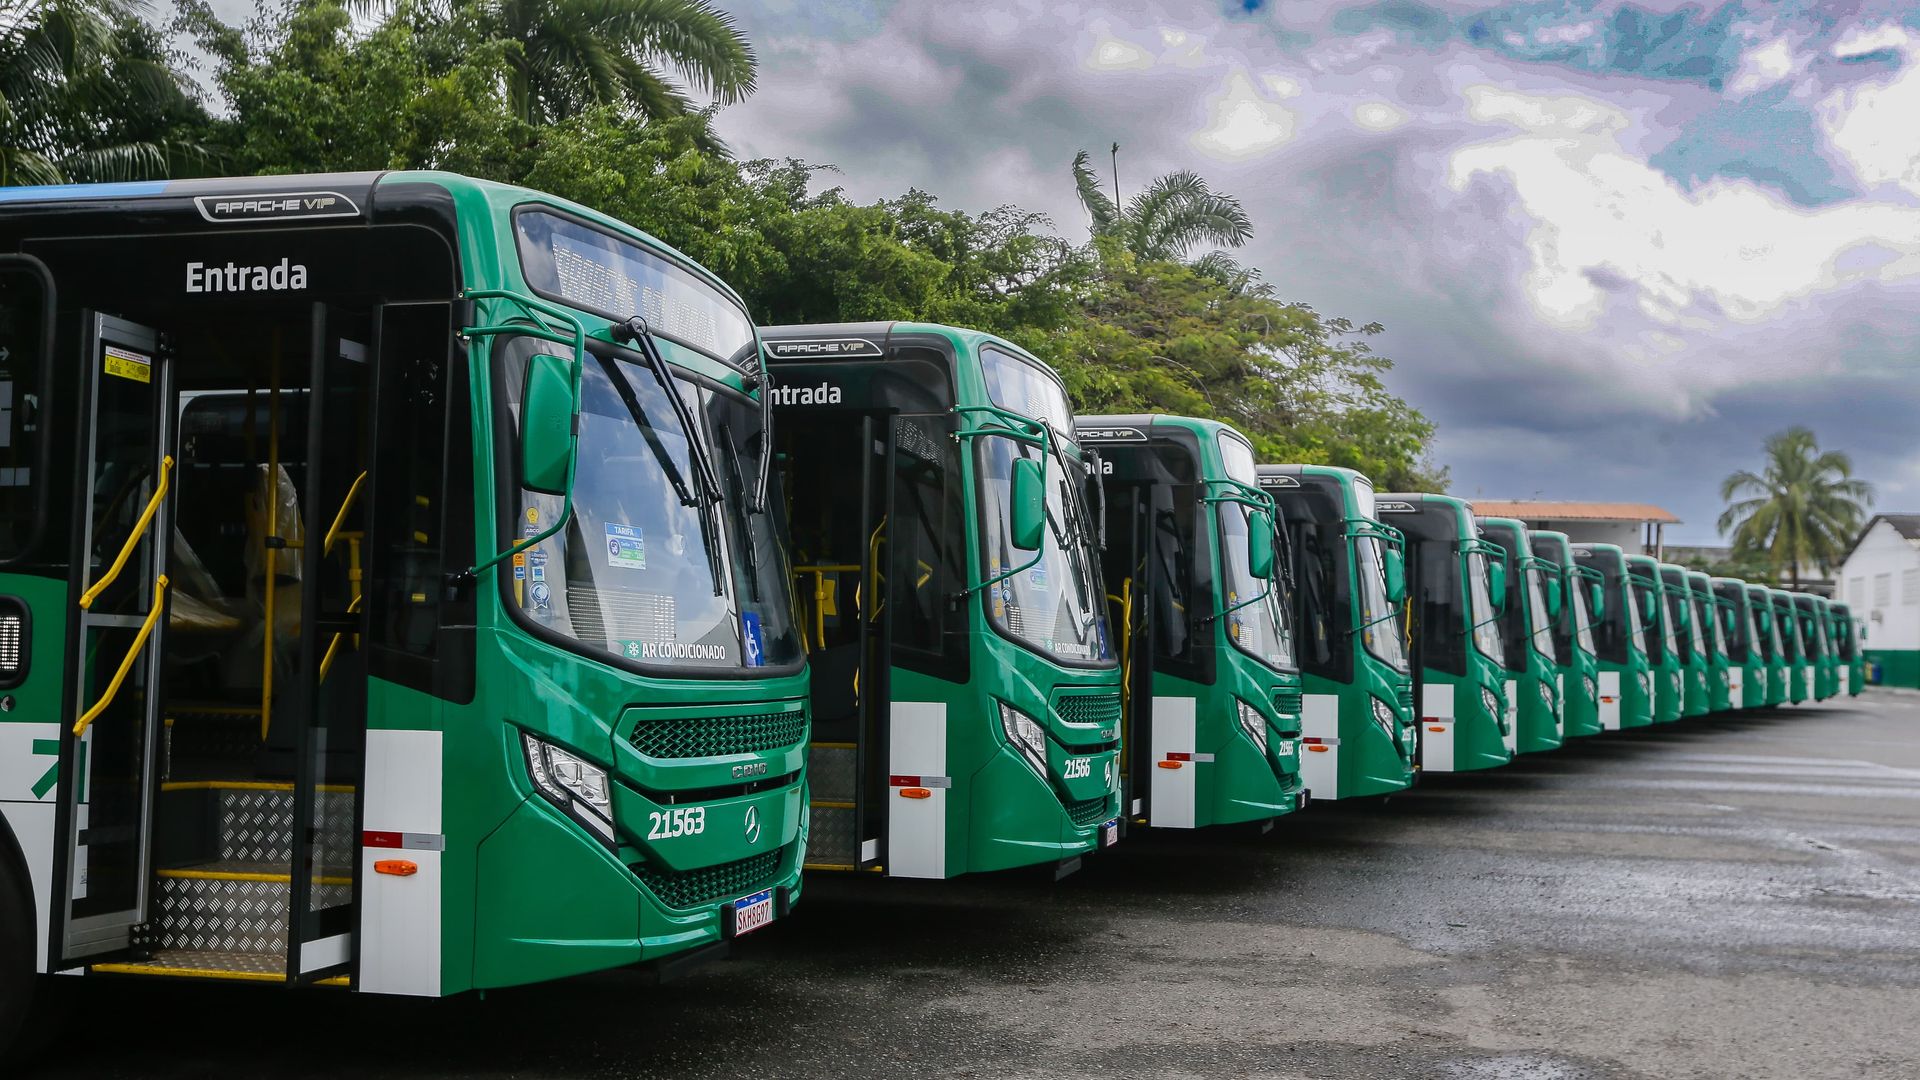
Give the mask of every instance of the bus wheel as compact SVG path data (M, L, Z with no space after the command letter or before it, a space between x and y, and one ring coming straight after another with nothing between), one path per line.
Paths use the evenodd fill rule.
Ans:
M0 1065L16 1061L16 1054L23 1056L32 1040L22 1038L22 1030L31 1011L38 978L35 973L35 921L28 884L22 877L11 859L0 857Z

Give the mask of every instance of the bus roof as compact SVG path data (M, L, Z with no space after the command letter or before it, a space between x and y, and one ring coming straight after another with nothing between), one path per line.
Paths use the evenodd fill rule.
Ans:
M1355 481L1363 482L1372 487L1372 482L1370 478L1356 470L1338 466L1314 464L1262 464L1257 466L1257 472L1264 476L1310 476L1333 477L1348 483Z
M746 303L728 284L681 251L650 234L592 208L533 189L441 171L401 170L202 178L114 183L0 187L0 221L62 207L84 214L138 211L151 218L155 211L171 211L197 226L224 225L264 228L351 224L355 219L366 219L378 192L381 203L405 202L405 187L432 184L455 196L468 192L498 206L528 201L543 202L607 229L627 235L684 265L744 308ZM155 231L150 219L140 231Z

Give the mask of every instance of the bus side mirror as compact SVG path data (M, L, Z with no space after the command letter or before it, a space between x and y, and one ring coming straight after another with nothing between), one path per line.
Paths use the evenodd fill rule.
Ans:
M1036 550L1042 546L1045 526L1045 497L1041 462L1035 459L1019 458L1014 461L1011 482L1011 542L1017 549Z
M566 495L569 482L574 442L573 435L576 408L570 359L544 353L536 353L528 361L521 412L521 484L525 489L545 495Z
M1655 591L1650 589L1639 593L1643 622L1652 623L1658 618L1659 610L1659 594Z
M1545 579L1546 593L1545 599L1548 611L1549 617L1557 619L1560 615L1562 603L1562 595L1561 582L1558 577L1550 577Z
M1690 603L1681 603L1679 610L1678 626L1682 629L1686 630L1690 629L1692 624L1692 607Z
M1388 603L1395 605L1401 604L1406 598L1407 585L1405 575L1404 555L1396 548L1387 547L1384 551L1383 565Z
M1249 573L1256 579L1271 579L1274 573L1275 559L1274 525L1270 516L1266 511L1256 510L1249 515L1248 560Z
M1506 605L1507 587L1505 560L1488 560L1488 588L1490 601L1495 611L1504 611Z
M1605 606L1604 592L1600 584L1589 584L1590 596L1591 617L1596 620L1604 618Z

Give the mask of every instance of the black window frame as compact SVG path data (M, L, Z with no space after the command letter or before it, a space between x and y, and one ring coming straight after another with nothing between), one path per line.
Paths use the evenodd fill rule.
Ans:
M33 471L30 517L23 541L11 552L0 552L0 568L22 565L32 559L46 538L50 497L49 471L52 464L52 440L45 419L54 415L55 379L54 361L58 316L56 283L51 271L43 261L32 255L13 252L0 254L0 272L15 266L40 279L42 294L37 396L40 428L29 466Z

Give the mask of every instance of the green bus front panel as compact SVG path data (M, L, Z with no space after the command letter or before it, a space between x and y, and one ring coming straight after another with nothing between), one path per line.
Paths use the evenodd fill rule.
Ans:
M1133 793L1144 793L1143 811L1150 826L1157 828L1194 828L1266 820L1289 813L1299 806L1302 782L1297 716L1280 716L1278 728L1266 718L1268 747L1263 751L1240 724L1237 698L1267 702L1271 710L1277 694L1230 660L1218 665L1219 684L1209 686L1155 671L1148 729L1132 735L1146 740L1145 766L1134 780Z
M878 799L887 842L881 863L890 876L940 878L1054 862L1091 853L1101 844L1102 828L1118 818L1120 693L1117 668L1069 669L1048 661L990 631L973 633L970 650L973 677L964 685L896 666L890 672L885 762L870 761L868 772L889 778L884 788L870 783L864 791ZM1046 776L1008 742L999 714L1002 702L1041 722L1049 740ZM1069 698L1086 707L1061 709Z
M1737 707L1736 682L1734 675L1737 665L1732 665L1723 654L1716 652L1709 658L1707 685L1709 701L1708 710L1715 713L1728 711Z
M14 701L11 709L0 713L0 818L18 843L33 889L36 924L36 971L47 972L50 907L54 894L55 811L66 779L61 773L60 750L63 732L74 718L63 715L63 656L70 627L70 602L67 581L21 573L0 573L0 595L16 598L26 609L29 628L20 653L28 667L23 681L5 693ZM83 803L90 797L83 789L79 798Z
M1498 767L1510 763L1516 751L1518 731L1508 706L1503 670L1469 650L1469 676L1463 677L1430 668L1423 670L1419 716L1419 764L1422 772L1464 772Z
M1600 710L1599 665L1597 657L1576 646L1571 653L1573 663L1559 666L1558 671L1562 686L1563 734L1567 739L1600 734L1604 729Z
M1747 660L1733 668L1740 678L1739 691L1735 705L1743 709L1754 709L1766 707L1769 688L1769 672L1767 664L1757 645L1749 644Z
M723 939L726 908L733 902L771 889L782 914L799 898L806 826L804 756L806 721L805 673L767 680L651 680L605 667L511 629L479 635L481 680L472 706L442 704L400 687L383 688L375 703L368 745L370 778L379 744L404 752L438 742L443 747L448 845L440 883L445 892L441 993L533 982L649 960ZM609 845L535 791L529 774L523 732L612 766L611 793L617 842ZM379 821L370 789L366 828L394 828ZM368 925L380 910L369 886ZM442 719L437 731L417 727L426 718ZM743 784L742 775L768 778Z
M1301 775L1314 800L1391 794L1412 784L1415 734L1410 721L1411 678L1392 671L1363 652L1355 657L1356 680L1347 685L1309 673L1303 677L1303 738ZM1389 728L1375 715L1375 702L1381 702L1395 722Z
M1682 715L1686 717L1704 716L1712 709L1708 683L1709 669L1705 656L1696 650L1683 664L1684 695L1682 701Z
M1551 660L1530 647L1527 651L1527 669L1513 678L1518 716L1517 750L1520 754L1557 750L1564 742L1563 723L1558 686L1557 668Z

